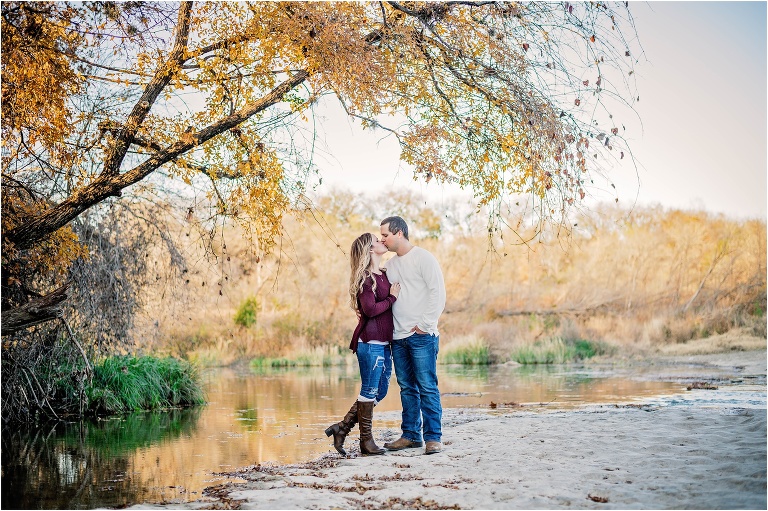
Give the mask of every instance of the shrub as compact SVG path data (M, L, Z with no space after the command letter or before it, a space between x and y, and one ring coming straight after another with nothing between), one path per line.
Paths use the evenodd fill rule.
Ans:
M257 323L257 315L258 303L256 297L249 297L241 303L234 317L234 322L238 325L248 328Z
M762 319L765 315L765 304L763 301L755 300L751 305L751 309L750 313L755 316Z

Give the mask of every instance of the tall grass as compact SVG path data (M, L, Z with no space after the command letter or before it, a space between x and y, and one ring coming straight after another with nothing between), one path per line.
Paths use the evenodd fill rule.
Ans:
M299 365L298 361L286 358L257 357L252 359L250 363L251 368L256 369L283 368L294 367L298 367ZM310 364L303 364L301 366L306 367Z
M521 364L562 364L586 359L607 353L611 350L606 344L584 340L564 340L560 338L549 338L529 345L520 347L514 350L511 355L511 359Z
M470 344L446 349L439 353L439 363L444 364L477 365L487 365L495 363L495 358L491 352L490 348L482 342L478 342Z
M257 371L262 371L272 369L276 369L298 367L326 367L344 365L348 365L354 358L345 350L340 350L334 347L327 348L317 348L305 351L294 353L293 355L284 357L257 357L252 359L250 363L251 368Z
M94 367L93 383L85 390L89 400L89 408L96 413L123 413L131 411L199 405L204 403L204 397L197 372L191 364L174 358L158 358L147 356L138 357L130 356L109 357Z

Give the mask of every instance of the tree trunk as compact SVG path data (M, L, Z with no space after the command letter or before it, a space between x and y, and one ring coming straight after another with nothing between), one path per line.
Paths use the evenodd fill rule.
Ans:
M67 291L70 284L69 282L49 294L42 297L36 298L21 306L3 312L1 326L2 336L10 335L25 328L49 321L61 317L62 311L62 302L68 298Z

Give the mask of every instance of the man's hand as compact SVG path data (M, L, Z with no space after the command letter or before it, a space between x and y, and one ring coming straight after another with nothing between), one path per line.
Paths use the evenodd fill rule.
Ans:
M427 332L422 331L418 326L416 326L410 331L420 334L426 334Z

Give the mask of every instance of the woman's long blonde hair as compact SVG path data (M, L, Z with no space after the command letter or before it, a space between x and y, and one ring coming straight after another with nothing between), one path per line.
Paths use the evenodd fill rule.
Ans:
M376 291L376 280L372 275L371 263L372 265L371 250L374 239L373 235L369 233L365 233L354 240L351 247L350 254L351 271L349 288L350 300L350 305L353 310L358 311L358 302L357 298L362 289L366 279L371 278L373 282L373 290Z

